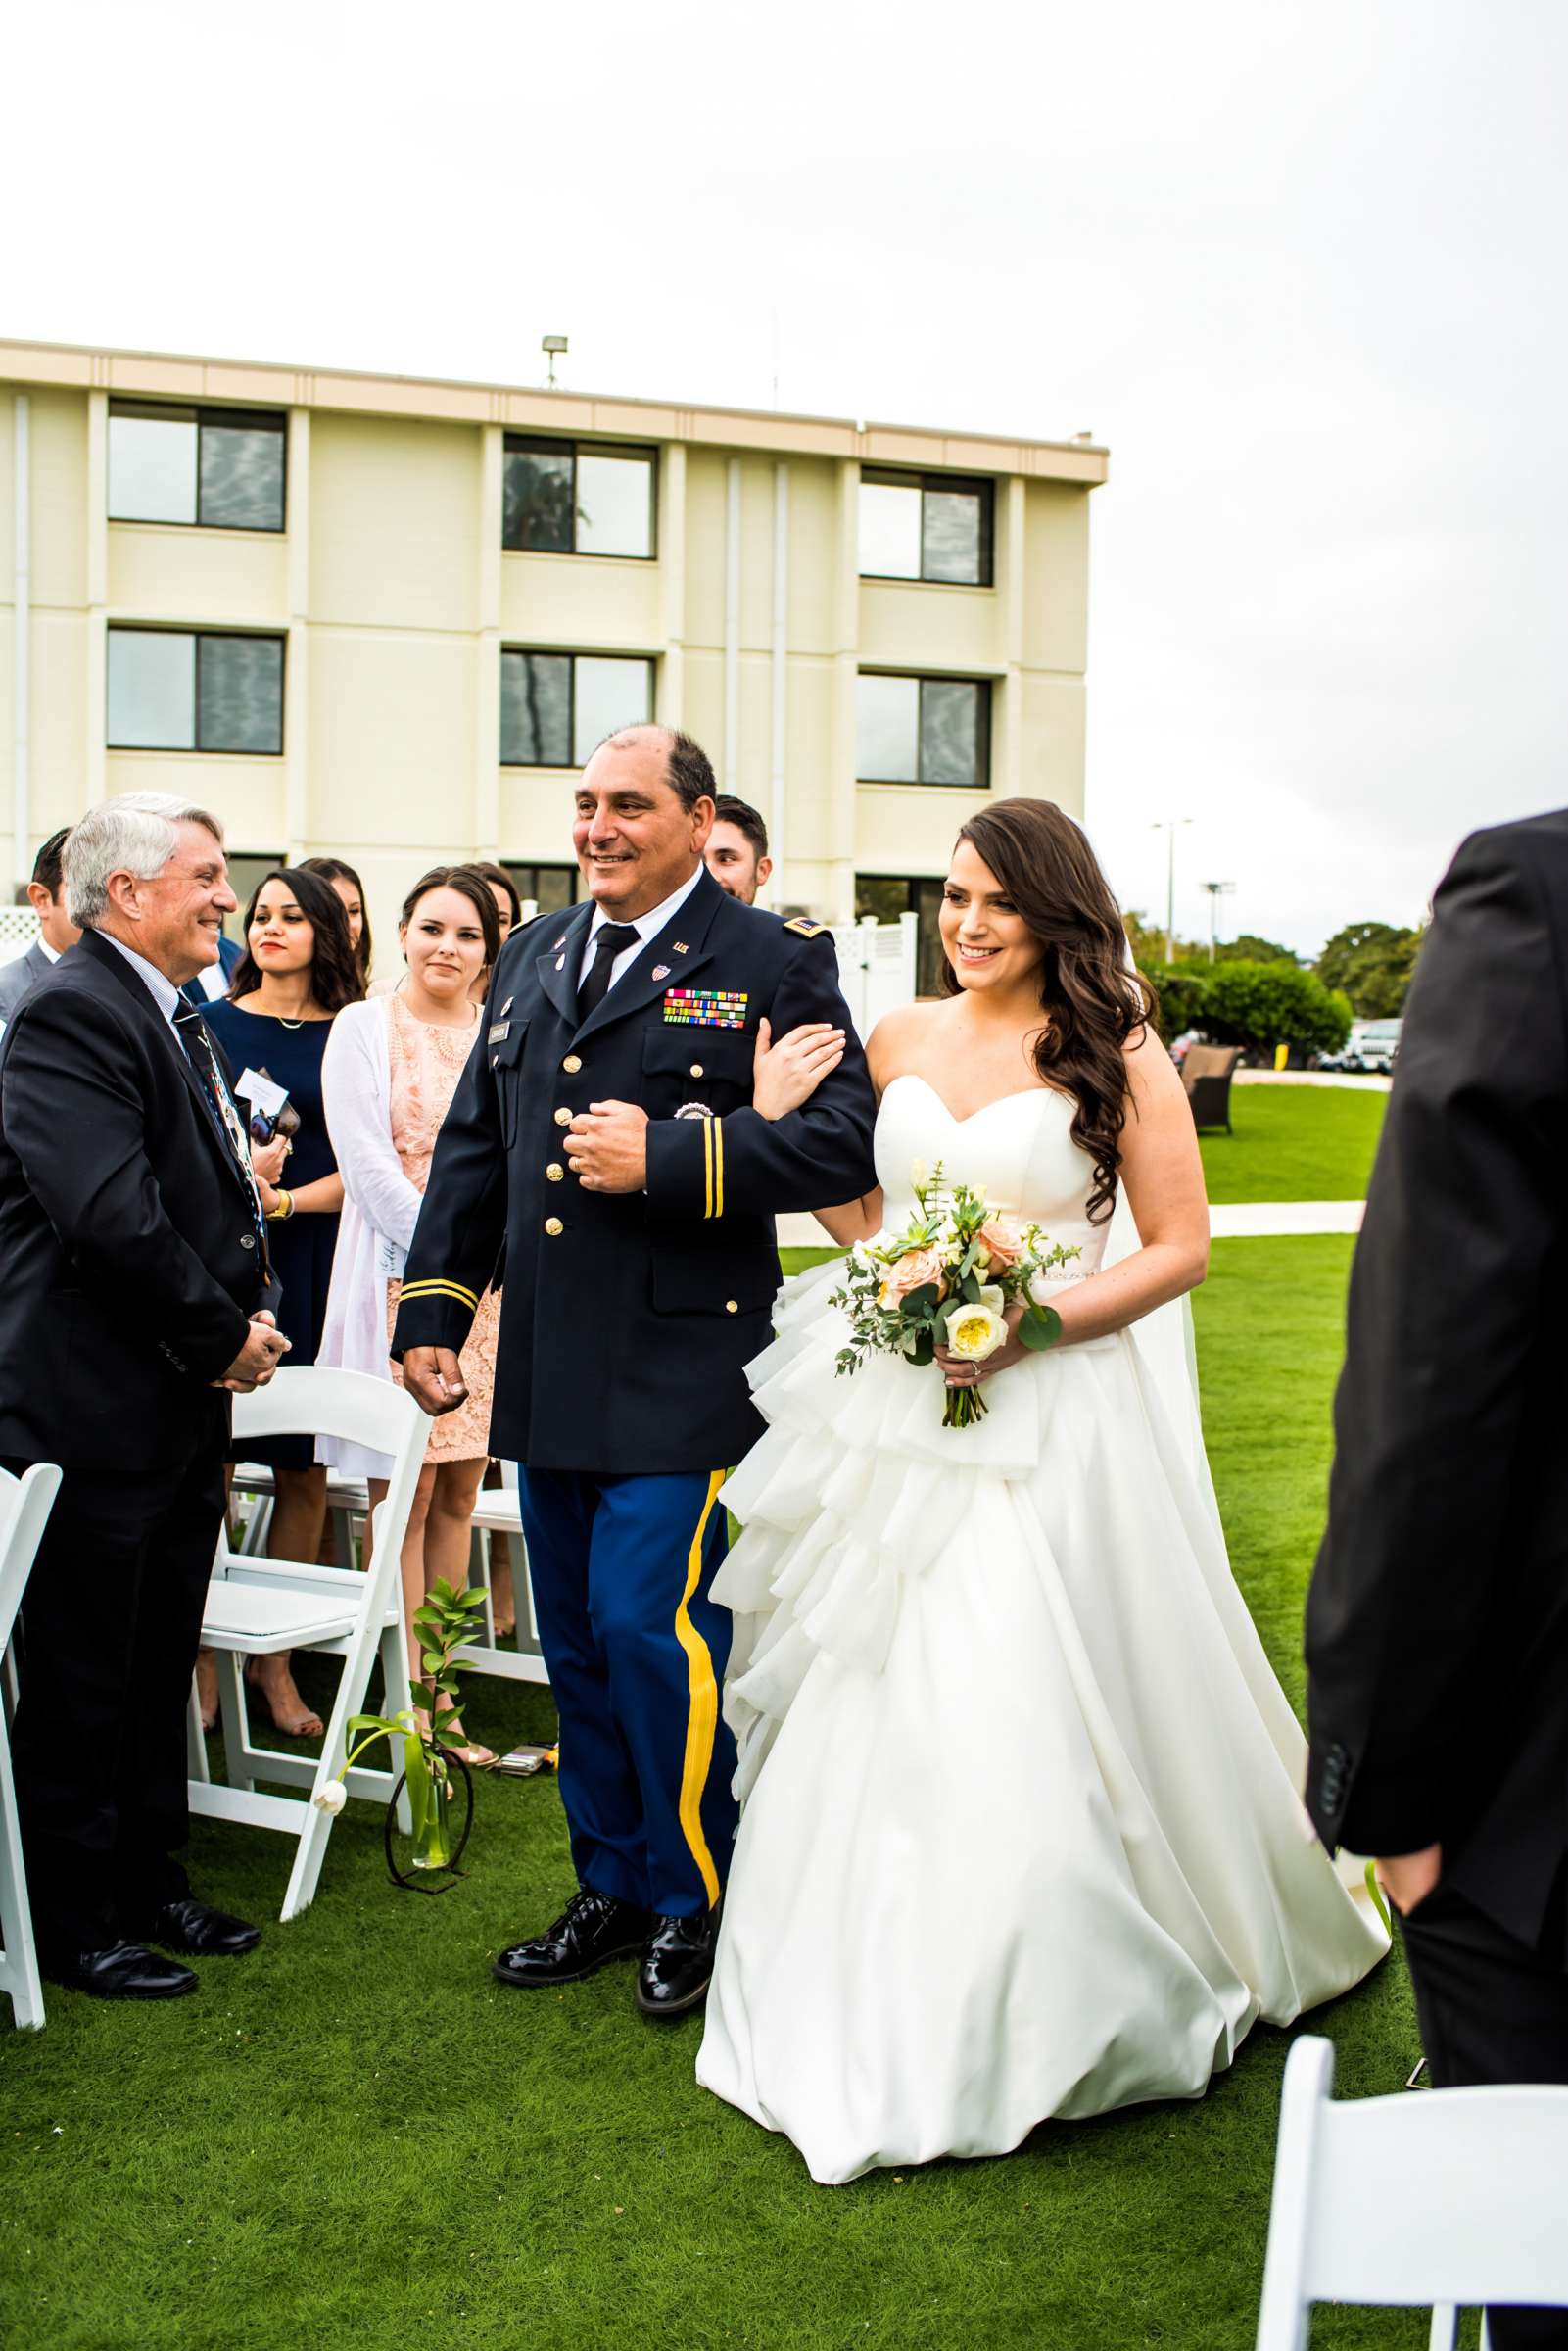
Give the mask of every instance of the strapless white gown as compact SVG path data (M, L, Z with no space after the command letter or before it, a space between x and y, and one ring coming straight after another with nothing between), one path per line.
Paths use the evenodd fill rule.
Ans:
M1305 1742L1233 1582L1203 1452L1152 1346L1135 1329L1029 1359L987 1382L988 1416L968 1430L943 1429L940 1376L884 1357L835 1377L843 1332L831 1265L784 1283L773 1343L748 1372L768 1429L725 1490L744 1530L714 1587L736 1620L724 1710L737 1737L742 1812L696 2070L701 2085L796 2144L817 2181L842 2183L872 2168L1012 2150L1038 2122L1201 2092L1259 2017L1279 2026L1355 1984L1388 1949L1382 1923L1312 1840L1301 1801ZM1082 1247L1077 1278L1098 1270L1106 1235L1087 1222L1088 1161L1069 1137L1070 1101L1044 1089L1004 1097L960 1122L922 1079L905 1075L885 1091L875 1144L890 1227L904 1222L916 1161L983 1186L993 1202Z

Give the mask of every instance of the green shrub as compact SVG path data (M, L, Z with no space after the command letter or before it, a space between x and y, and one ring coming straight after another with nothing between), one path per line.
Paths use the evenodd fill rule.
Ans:
M1353 1015L1348 997L1325 987L1315 975L1290 962L1257 963L1238 960L1215 965L1206 981L1202 1024L1214 1041L1269 1050L1284 1042L1305 1052L1333 1053L1346 1043Z
M1208 980L1208 971L1178 964L1173 966L1155 965L1142 968L1142 975L1155 990L1159 1001L1158 1030L1166 1044L1186 1030L1204 1027Z

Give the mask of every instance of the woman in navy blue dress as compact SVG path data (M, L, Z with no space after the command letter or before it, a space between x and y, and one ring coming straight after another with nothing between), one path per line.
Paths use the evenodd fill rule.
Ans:
M253 1162L267 1213L269 1249L282 1291L279 1322L291 1341L290 1367L313 1364L323 1325L343 1192L322 1110L321 1067L332 1019L347 1004L363 998L363 982L340 895L328 882L309 870L284 868L263 878L246 914L244 954L233 975L228 997L203 1009L229 1062L233 1084L243 1095L247 1074L263 1075L286 1090L297 1124L284 1112L284 1133L253 1143ZM245 1456L272 1466L277 1490L267 1547L273 1557L312 1562L318 1556L325 1520L327 1471L315 1463L313 1437L296 1436L247 1444ZM249 1676L266 1698L275 1729L292 1736L320 1736L323 1725L295 1687L287 1652L253 1660Z

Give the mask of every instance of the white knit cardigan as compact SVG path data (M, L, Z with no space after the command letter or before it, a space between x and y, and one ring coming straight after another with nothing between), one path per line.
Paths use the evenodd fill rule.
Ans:
M404 1176L392 1136L389 1035L392 1000L387 996L347 1006L334 1020L323 1058L322 1085L325 1120L345 1191L323 1334L316 1360L324 1366L361 1370L391 1381L386 1317L388 1280L401 1272L423 1197ZM316 1459L352 1476L388 1478L391 1459L342 1439L318 1438Z

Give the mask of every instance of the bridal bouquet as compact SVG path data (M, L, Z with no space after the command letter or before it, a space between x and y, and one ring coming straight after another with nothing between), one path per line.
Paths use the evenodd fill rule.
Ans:
M1061 1319L1041 1295L1041 1286L1056 1270L1081 1255L1079 1248L1053 1244L1037 1224L999 1215L976 1186L944 1186L940 1162L930 1176L917 1164L912 1186L917 1206L900 1234L854 1245L846 1259L844 1285L831 1296L850 1319L851 1341L835 1359L839 1374L854 1372L873 1352L901 1355L918 1367L932 1364L938 1345L965 1361L980 1364L1008 1342L1007 1307L1022 1302L1024 1308L1016 1335L1030 1350L1043 1351L1058 1342ZM980 1388L948 1387L943 1426L966 1427L988 1410Z

